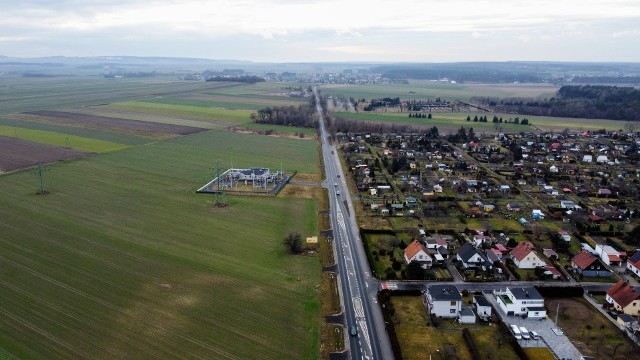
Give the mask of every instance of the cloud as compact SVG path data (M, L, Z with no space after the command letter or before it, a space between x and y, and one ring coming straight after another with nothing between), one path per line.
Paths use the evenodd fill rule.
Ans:
M640 37L640 30L636 29L634 30L627 30L615 32L611 34L611 37L616 38L623 38L636 37Z

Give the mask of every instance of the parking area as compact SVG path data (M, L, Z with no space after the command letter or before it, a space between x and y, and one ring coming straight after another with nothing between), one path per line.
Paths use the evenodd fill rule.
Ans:
M548 347L553 354L559 359L571 359L576 360L580 359L581 354L578 350L564 334L555 324L550 317L541 319L524 319L519 316L508 316L500 310L493 294L485 294L485 297L490 301L500 318L508 325L514 324L519 327L524 327L529 331L534 331L538 333L540 337L538 340L528 340L522 339L517 342L523 347Z

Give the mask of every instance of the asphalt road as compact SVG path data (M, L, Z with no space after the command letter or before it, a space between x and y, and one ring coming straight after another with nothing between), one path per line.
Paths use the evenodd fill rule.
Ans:
M326 178L322 185L328 189L331 211L331 217L341 293L347 332L349 336L348 342L351 359L394 359L393 354L385 326L381 310L377 301L377 294L379 287L379 281L371 276L366 256L359 233L351 200L336 150L329 142L317 92L314 91L316 97L317 109L320 116L320 128L322 151ZM351 337L350 333L353 326L357 327L357 335Z

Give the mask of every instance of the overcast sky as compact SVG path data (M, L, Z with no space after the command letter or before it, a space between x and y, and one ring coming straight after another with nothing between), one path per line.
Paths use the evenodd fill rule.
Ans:
M93 56L116 55L190 57L282 62L331 61L400 61L423 62L533 60L566 61L640 61L640 0L544 0L530 1L508 0L438 0L365 0L232 0L0 0L0 55L18 57L63 56Z

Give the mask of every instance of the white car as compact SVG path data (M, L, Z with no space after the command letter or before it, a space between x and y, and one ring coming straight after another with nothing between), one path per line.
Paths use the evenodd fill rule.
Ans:
M535 331L530 331L530 335L532 339L537 340L539 339L539 334Z
M519 329L521 333L522 338L526 340L532 339L531 338L531 337L528 330L524 327L520 327Z

